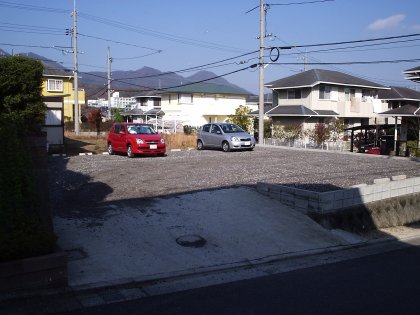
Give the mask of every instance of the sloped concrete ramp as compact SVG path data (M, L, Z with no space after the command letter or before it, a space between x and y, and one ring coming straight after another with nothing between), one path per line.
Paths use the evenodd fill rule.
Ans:
M230 268L267 261L291 254L347 244L346 239L323 228L304 215L293 210L275 200L260 194L252 188L241 187L227 189L204 191L164 198L156 198L146 202L140 201L124 201L101 205L107 214L99 218L91 217L69 218L55 217L54 222L59 244L69 254L69 284L74 287L87 286L107 282L142 281Z

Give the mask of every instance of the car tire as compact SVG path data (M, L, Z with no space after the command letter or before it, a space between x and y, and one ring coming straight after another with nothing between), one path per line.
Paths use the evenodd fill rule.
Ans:
M197 143L197 150L203 150L204 148L203 142L200 140L198 140Z
M113 151L112 144L110 143L108 143L108 147L107 150L109 155L113 155L114 153L114 149Z
M134 154L132 150L132 146L130 145L128 145L127 148L127 156L130 158L134 158L135 155Z
M222 149L224 152L228 152L230 151L230 147L228 142L227 141L223 141L222 144Z

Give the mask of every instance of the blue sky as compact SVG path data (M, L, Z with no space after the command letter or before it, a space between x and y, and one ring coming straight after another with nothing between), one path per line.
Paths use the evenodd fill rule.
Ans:
M174 71L208 64L259 50L259 10L248 11L260 5L258 0L214 0L210 1L186 0L75 0L78 13L79 55L80 71L106 71L106 53L109 45L114 61L112 65L113 70L134 70L147 66L163 71ZM265 47L318 44L414 34L420 33L420 0L338 0L315 3L284 5L290 3L307 2L311 0L265 0L270 5L266 19L267 34L273 34L265 40ZM71 37L65 35L65 29L72 27L73 0L48 1L34 0L0 0L0 48L10 53L33 52L63 63L67 67L72 68L73 57L68 48L58 48L71 46ZM373 46L365 46L376 42L359 43L364 47L341 50L329 50L338 46L315 47L287 50L282 50L277 63L300 63L296 65L268 65L265 69L265 83L303 71L305 57L308 62L343 62L412 59L420 58L420 36L393 40L403 42ZM306 65L307 69L319 68L337 70L368 79L386 85L406 86L419 89L419 85L404 79L403 70L419 66L420 62L362 65ZM242 69L257 62L258 52L204 68L219 75ZM224 78L254 93L258 93L258 69L254 68L240 71ZM22 47L16 45L53 46L57 48ZM180 74L186 76L193 75L193 71Z

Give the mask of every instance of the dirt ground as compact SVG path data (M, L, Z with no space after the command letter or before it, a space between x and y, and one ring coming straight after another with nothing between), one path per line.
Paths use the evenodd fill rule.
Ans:
M79 155L79 153L86 153L101 154L107 151L107 134L103 133L97 136L95 135L80 135L78 136L73 133L65 132L65 140L64 153L70 156ZM162 135L165 139L167 146L168 150L172 149L183 148L195 148L195 135L190 135L178 134L176 135Z

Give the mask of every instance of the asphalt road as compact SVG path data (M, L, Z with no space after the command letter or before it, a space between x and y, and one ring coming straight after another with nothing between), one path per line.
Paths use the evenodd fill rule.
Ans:
M420 302L418 298L420 291L420 275L418 265L420 258L420 239L416 239L416 245L398 250L378 254L331 264L322 265L269 276L165 295L87 308L64 314L104 314L215 314L369 314L420 314Z
M63 216L72 215L69 211L81 205L85 208L103 201L128 200L135 198L147 198L212 189L216 189L242 185L254 185L258 182L278 183L318 190L329 190L364 183L371 184L375 178L404 174L408 177L420 176L420 163L403 158L393 158L354 153L348 154L275 148L258 147L252 152L232 152L226 153L216 150L169 152L166 157L139 157L131 159L121 155L104 155L61 157L50 157L50 194L56 215Z

